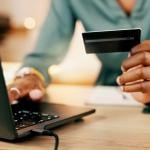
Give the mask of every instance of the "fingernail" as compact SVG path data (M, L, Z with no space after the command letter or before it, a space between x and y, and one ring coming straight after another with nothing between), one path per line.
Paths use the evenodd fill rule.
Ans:
M13 100L12 102L11 100L11 104L14 105L18 103L18 101L17 100Z
M117 84L120 85L121 85L120 80L120 76L118 76L116 80Z
M128 57L132 56L131 55L130 51L128 54Z
M42 99L43 95L43 92L42 91L38 89L35 89L29 92L29 94L30 98L34 101L35 99L35 101L41 99Z
M123 72L125 72L125 70L123 66L121 66L122 73Z

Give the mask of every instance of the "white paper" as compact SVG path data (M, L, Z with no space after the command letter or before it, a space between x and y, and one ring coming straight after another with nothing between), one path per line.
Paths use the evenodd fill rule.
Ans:
M139 106L143 104L141 104L134 99L129 93L122 92L118 87L110 86L95 86L97 87L93 88L87 97L85 101L86 104L101 105L122 105L135 106Z

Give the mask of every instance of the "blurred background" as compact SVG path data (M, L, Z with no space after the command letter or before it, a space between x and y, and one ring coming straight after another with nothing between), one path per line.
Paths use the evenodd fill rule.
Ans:
M23 59L25 55L32 51L36 43L37 38L39 32L47 13L49 5L52 2L49 0L10 0L0 0L0 52L2 60L8 62L18 62L20 63ZM96 56L91 54L87 55L85 52L82 39L81 34L84 30L81 23L77 21L76 25L76 29L68 52L65 59L63 60L61 64L57 65L55 64L49 68L49 72L52 77L54 83L77 84L93 84L95 81L100 71L101 63L97 60Z

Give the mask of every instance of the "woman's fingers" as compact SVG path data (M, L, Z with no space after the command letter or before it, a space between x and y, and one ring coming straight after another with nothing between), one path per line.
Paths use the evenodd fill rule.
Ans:
M23 84L21 85L17 83L16 84L14 83L10 85L9 85L8 89L8 93L9 99L10 101L17 100L27 95L28 91L28 89L26 86L25 88Z
M149 66L147 67L141 67L134 69L131 70L123 73L122 75L118 77L117 81L119 85L123 85L138 81L138 82L141 81L146 80L150 80L150 68Z
M12 84L8 86L8 93L10 101L17 100L27 96L28 97L32 100L40 100L44 97L45 93L45 87L42 81L37 78L37 77L33 75L30 75L26 76L22 78L16 78Z
M132 47L131 54L131 55L135 55L137 53L145 51L150 52L150 40L146 40L144 41L140 44L139 44L133 48Z
M8 92L9 100L11 101L19 99L19 98L21 95L21 93L19 89L15 87L13 87L9 89Z
M136 92L149 93L150 91L150 81L144 81L142 82L137 83L130 85L126 85L122 86L122 90L125 92Z
M126 71L130 69L131 68L141 65L145 66L149 66L150 64L150 52L139 52L141 53L137 53L137 54L127 58L127 59L123 61L122 66L123 70Z
M29 96L33 101L37 101L42 99L44 95L44 92L40 89L33 89L29 92Z
M125 71L126 71L131 68L135 67L139 65L148 66L150 65L150 40L145 40L147 41L144 41L133 48L132 49L130 53L130 55L127 59L123 61L122 66L122 70Z
M150 102L150 40L147 40L138 45L133 48L132 49L129 56L126 60L124 60L121 67L123 72L123 74L117 78L117 82L121 87L124 92L132 92L135 98L139 101L143 103L145 103Z

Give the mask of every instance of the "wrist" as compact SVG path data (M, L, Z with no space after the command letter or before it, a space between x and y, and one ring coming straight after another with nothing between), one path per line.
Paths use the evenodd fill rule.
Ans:
M15 78L22 78L29 75L34 75L40 79L41 81L45 82L44 75L43 77L42 73L39 73L41 72L36 69L31 67L24 67L20 69L16 74Z

